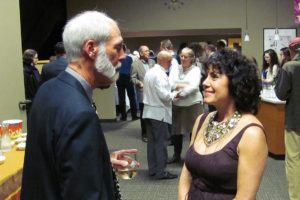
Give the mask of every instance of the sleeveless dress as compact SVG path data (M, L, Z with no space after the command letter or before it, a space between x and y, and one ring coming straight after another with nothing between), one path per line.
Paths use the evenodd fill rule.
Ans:
M216 152L209 154L202 155L196 152L194 148L194 140L192 144L186 153L185 164L190 173L192 177L192 182L188 194L188 200L231 200L235 197L237 190L237 176L238 160L237 147L242 136L244 132L248 127L253 126L257 126L263 129L259 124L251 123L246 126L228 143L220 150ZM200 120L197 132L199 131L206 116L203 115L202 119Z

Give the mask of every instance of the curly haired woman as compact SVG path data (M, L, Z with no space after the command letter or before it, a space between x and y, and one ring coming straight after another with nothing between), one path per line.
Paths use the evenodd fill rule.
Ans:
M206 67L207 77L203 82L204 92L204 102L211 105L215 106L216 111L199 116L194 125L190 147L187 152L184 165L179 182L179 194L178 199L201 200L233 199L238 200L255 199L263 174L266 163L268 151L263 126L254 115L257 112L261 85L257 73L257 67L245 57L231 50L224 50L211 56Z

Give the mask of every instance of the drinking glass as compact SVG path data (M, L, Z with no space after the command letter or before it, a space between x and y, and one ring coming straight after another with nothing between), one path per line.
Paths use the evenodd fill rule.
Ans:
M120 168L116 170L116 173L119 178L127 180L133 179L137 174L137 170L139 167L139 165L137 159L137 154L135 153L131 153L133 154L126 154L124 157L128 162L129 163L127 167L123 168Z

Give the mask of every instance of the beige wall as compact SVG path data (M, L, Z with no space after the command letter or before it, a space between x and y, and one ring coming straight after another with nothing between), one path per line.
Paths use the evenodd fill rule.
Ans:
M22 61L21 38L20 22L19 5L19 0L2 0L0 3L0 58L0 101L0 121L3 121L5 119L24 119L24 130L26 130L26 114L24 111L20 111L18 107L18 102L25 99L24 85L23 74Z
M245 30L245 7L244 0L193 0L183 1L186 3L179 10L170 10L163 4L167 1L157 0L151 0L151 3L146 3L149 1L133 0L112 0L108 1L102 0L87 0L83 1L79 0L68 0L68 12L69 16L81 11L91 9L96 9L104 11L109 15L118 21L123 32L141 31L166 30L201 29L214 29L241 28L243 34ZM256 57L259 63L261 62L263 50L263 28L273 28L276 24L276 0L248 0L248 28L251 40L249 43L242 43L243 49L243 53L247 55ZM295 27L293 20L293 0L278 0L278 27L283 28L290 28ZM129 40L135 43L143 40L143 37L136 40L131 39ZM136 48L130 44L129 47ZM153 43L149 44L154 46Z
M114 86L113 84L110 88L106 89L97 89L93 91L93 99L97 107L97 111L100 118L100 119L109 120L115 120L116 118L115 99L115 93L116 91Z

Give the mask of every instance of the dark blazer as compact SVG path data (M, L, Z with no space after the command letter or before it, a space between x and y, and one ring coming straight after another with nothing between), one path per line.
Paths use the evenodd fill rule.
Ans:
M64 56L60 56L55 59L57 60L55 60L43 65L41 75L42 83L50 79L55 77L61 72L65 70L68 64L68 63L65 57Z
M292 60L293 61L286 62L280 70L278 75L278 79L276 83L275 89L276 95L280 100L284 100L286 101L285 110L285 127L286 129L290 129L296 131L300 131L300 123L299 125L300 117L300 106L299 102L300 96L300 78L299 80L300 72L300 54L296 54Z
M72 76L68 73L64 71L59 76L48 81L41 86L35 98L30 115L31 119L29 123L22 182L21 199L26 200L54 200L64 199L69 200L85 199L94 200L114 200L113 189L113 181L110 157L99 119L92 106L81 84Z

